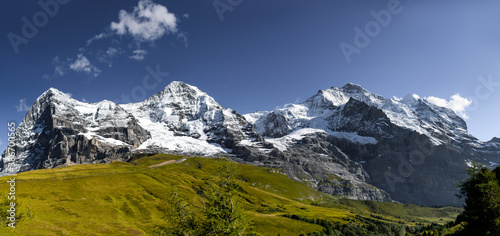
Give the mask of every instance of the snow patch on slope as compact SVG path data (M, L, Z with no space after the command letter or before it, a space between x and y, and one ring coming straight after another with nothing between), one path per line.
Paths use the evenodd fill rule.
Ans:
M106 138L99 135L93 132L90 131L86 133L80 133L77 135L82 135L86 137L89 141L90 140L94 138L98 141L112 146L130 146L130 145L122 141L111 138Z
M343 132L337 132L329 130L318 129L310 128L304 128L293 131L289 134L279 138L266 138L265 141L273 144L277 148L282 151L284 151L290 146L298 141L302 140L305 137L310 134L323 133L328 134L332 136L340 139L344 139L354 143L358 143L363 145L370 144L377 144L377 140L373 137L369 137L361 136L355 133Z
M467 129L464 121L451 110L433 105L429 103L415 94L408 95L401 99L388 99L368 91L356 84L348 84L341 88L334 87L324 90L320 90L317 94L300 104L292 104L285 108L279 109L272 112L258 112L245 115L246 119L255 125L256 131L263 134L272 127L266 127L266 124L270 124L267 116L272 113L285 117L287 121L287 126L280 127L287 127L291 130L295 130L299 128L337 129L336 124L341 124L345 117L335 117L345 104L352 98L382 110L392 123L396 125L419 133L428 136L431 140L433 145L439 145L445 143L440 137L450 137L450 140L457 141L454 137L461 137L467 134ZM328 120L332 121L337 120L337 123L327 123Z
M235 112L230 109L225 109L221 106L211 97L194 86L189 85L183 82L175 81L166 86L162 91L143 102L139 103L121 105L135 117L138 121L139 125L149 132L151 137L139 146L136 150L144 150L152 148L156 148L179 153L187 153L205 156L210 156L218 154L231 152L231 150L222 148L219 144L209 142L208 140L214 137L215 128L223 126L230 130L237 130L239 126L237 121Z
M191 137L185 136L175 136L173 131L170 131L168 126L164 123L156 123L142 117L138 119L139 124L145 129L150 132L151 138L147 140L138 147L137 150L146 150L152 148L158 148L167 150L175 152L196 154L206 156L214 155L220 153L226 153L226 151L218 145L209 143L204 140L196 139Z

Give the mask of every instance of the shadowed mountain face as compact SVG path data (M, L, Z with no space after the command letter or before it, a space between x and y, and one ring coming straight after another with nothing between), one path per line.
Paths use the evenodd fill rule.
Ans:
M107 101L91 104L82 103L72 99L67 95L55 89L49 89L37 99L19 126L16 132L16 139L7 150L3 153L0 165L5 173L12 173L44 168L51 168L62 165L89 163L109 162L113 160L119 160L128 158L132 150L137 147L148 138L148 132L141 127L133 116L115 103Z
M500 161L500 139L496 138L484 143L467 133L466 123L451 110L433 105L413 95L409 95L400 100L388 99L365 90L360 85L348 84L341 88L333 87L319 92L302 103L275 110L242 115L231 109L224 108L211 97L197 88L182 82L172 82L162 91L143 102L119 105L109 101L104 101L90 104L77 101L55 89L49 89L36 100L17 130L15 139L3 154L0 162L1 174L6 174L65 165L88 163L107 163L114 160L127 161L135 152L162 153L207 156L227 156L237 161L254 165L271 167L295 180L304 182L325 193L356 199L383 201L396 201L426 205L460 205L461 201L455 197L457 190L456 184L465 178L465 168L474 160L485 163L491 167Z

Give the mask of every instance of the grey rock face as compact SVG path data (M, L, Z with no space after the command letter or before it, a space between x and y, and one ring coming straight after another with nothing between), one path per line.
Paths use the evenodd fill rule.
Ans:
M266 120L268 121L264 126L264 131L262 134L267 137L271 137L275 138L277 137L281 137L287 134L292 131L288 125L289 119L285 116L274 112L267 115Z
M244 117L233 110L224 108L211 97L197 88L182 82L174 81L163 90L141 103L122 105L136 117L144 122L144 126L153 123L165 127L163 133L172 132L174 136L181 137L189 137L198 140L202 140L212 144L216 144L225 149L233 149L237 143L243 140L251 139L256 140L262 140L261 136L253 130L253 125L247 122ZM146 148L157 148L152 145ZM186 147L187 150L192 147Z
M137 120L118 105L108 101L104 101L96 104L85 104L72 99L67 95L55 89L50 89L39 97L28 112L16 131L13 149L4 151L0 167L4 173L14 173L44 168L52 168L56 166L89 163L107 163L114 160L128 160L131 150L139 145L148 138L148 133L138 125ZM14 160L9 160L8 155Z
M466 122L449 109L436 106L411 94L400 100L388 99L365 90L359 85L349 84L343 87L321 90L303 103L269 112L263 112L245 115L255 125L255 129L269 140L288 140L286 150L280 150L287 155L304 151L303 142L327 144L339 149L345 156L328 153L328 155L359 164L362 175L354 175L355 179L385 191L396 201L426 205L461 205L462 201L455 196L459 191L455 185L466 178L465 170L472 159L484 163L491 168L497 166L500 160L500 144L497 138L485 143L468 134ZM354 194L360 196L370 195L370 192L356 191L356 188L342 188L350 184L334 187L322 184L329 181L320 178L314 178L320 191L331 193ZM315 160L315 154L326 153L321 149L316 148L302 155L302 159ZM330 136L326 141L320 136L297 135L297 131L305 131ZM335 173L340 170L326 170L319 168L307 168L317 170L321 173ZM344 161L343 170L354 170L353 166ZM321 160L316 165L325 167L326 160ZM267 126L275 127L274 133L269 132ZM383 199L382 195L372 194L379 199Z
M37 99L16 131L16 138L2 155L0 162L0 175L36 169L86 163L107 163L114 160L128 160L133 153L171 153L187 155L216 156L228 156L240 162L273 168L295 180L300 181L326 193L352 199L383 201L395 201L428 205L461 205L461 201L454 196L458 191L456 184L465 178L465 168L474 160L485 163L491 168L500 164L500 139L495 138L487 142L480 141L468 133L465 121L449 109L436 106L414 95L409 95L400 100L388 99L370 92L355 84L348 84L344 87L322 90L304 102L272 111L241 115L234 110L223 107L207 94L195 87L181 82L172 82L163 90L143 102L119 105L108 101L89 104L80 102L55 89L50 89Z
M390 195L384 191L369 184L370 177L360 164L354 161L337 146L335 142L343 142L325 134L310 134L284 151L279 150L271 143L262 142L258 144L240 146L232 152L239 155L236 160L254 165L270 167L280 170L284 174L295 180L300 181L313 187L318 190L329 194L357 200L392 201Z

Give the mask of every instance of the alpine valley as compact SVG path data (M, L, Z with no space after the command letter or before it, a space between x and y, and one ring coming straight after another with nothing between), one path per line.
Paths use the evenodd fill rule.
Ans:
M98 163L109 163L113 161L129 161L134 155L165 153L186 156L225 157L241 163L272 168L294 180L299 181L327 194L358 200L393 201L431 206L452 205L460 206L463 202L455 196L458 192L457 184L466 178L465 169L475 160L493 168L500 160L500 139L495 138L487 142L481 141L468 133L465 121L449 109L434 105L415 95L409 95L401 99L389 99L368 91L358 85L348 84L341 88L333 87L319 92L300 104L292 104L280 109L241 115L232 109L223 107L207 94L195 87L182 82L172 82L160 92L140 103L119 104L109 101L86 103L75 100L71 96L53 88L46 91L36 100L15 132L15 139L9 144L10 150L5 150L0 161L0 175L79 164Z

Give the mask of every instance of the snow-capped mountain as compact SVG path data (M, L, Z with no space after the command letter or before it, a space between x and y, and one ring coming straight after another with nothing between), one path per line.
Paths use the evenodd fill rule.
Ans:
M402 99L388 99L370 92L355 84L348 84L341 88L333 87L319 92L300 104L293 104L281 109L242 115L231 109L223 107L207 94L195 87L182 82L173 82L159 92L141 103L119 104L108 101L93 103L80 102L53 88L49 89L36 100L17 130L12 150L4 152L0 161L1 175L43 168L86 163L107 163L114 160L128 161L135 153L171 153L204 156L227 156L237 161L272 168L287 175L291 178L308 184L323 192L355 199L386 201L393 199L403 202L430 205L459 205L460 201L453 196L457 193L456 182L465 178L464 170L474 159L495 167L500 162L500 139L482 142L468 134L466 123L451 110L433 105L415 95L409 95Z
M326 90L320 90L317 94L300 104L292 104L287 107L270 112L258 112L244 116L255 125L256 131L267 137L274 137L281 136L299 128L315 128L329 132L333 135L344 135L345 139L357 140L374 140L369 137L361 137L354 133L369 133L373 136L388 136L386 129L389 122L397 126L408 129L427 136L431 139L434 145L446 143L450 138L460 142L461 137L470 137L467 132L466 123L451 110L431 104L415 95L408 95L401 100L389 99L367 91L359 85L348 84L341 88L333 87ZM372 110L381 118L378 122L362 123L357 123L353 118L361 119L362 111L356 111L352 114L348 113L358 102L368 105L372 109L377 109L381 111ZM352 131L350 135L346 136L345 132L338 133L337 130L348 130ZM350 119L344 119L347 115Z
M457 192L456 183L465 178L465 168L474 160L485 163L493 168L500 159L500 150L497 145L497 139L487 142L482 142L468 133L465 121L449 109L434 105L415 95L409 95L402 99L389 99L370 92L356 84L348 84L341 88L333 87L319 92L302 103L289 105L284 108L269 112L258 112L244 115L255 127L256 132L262 135L266 141L271 143L283 153L293 152L306 138L318 141L320 136L328 136L336 141L331 142L351 159L361 164L369 177L366 182L389 192L392 198L399 201L430 205L459 205L460 201L454 196Z
M137 149L142 150L158 149L170 152L185 153L206 156L230 152L240 140L259 139L259 135L252 131L252 127L244 118L233 110L224 108L211 97L197 88L182 82L175 81L170 84L162 91L143 102L131 104L122 105L125 109L133 114L138 120L140 125L150 133L151 137Z
M36 100L17 130L13 156L15 161L3 161L0 167L13 173L35 169L82 163L92 163L107 162L111 160L126 160L134 152L165 152L207 156L228 153L240 139L257 139L261 137L252 131L251 125L240 115L230 109L224 109L212 98L195 87L181 82L172 82L162 91L143 102L119 105L110 101L103 101L91 104L80 102L54 88L49 89ZM117 151L110 156L110 149ZM7 152L2 155L6 156L11 153Z
M137 120L120 106L110 101L105 101L89 104L78 101L52 87L44 93L36 100L19 126L15 133L15 138L12 150L5 150L0 165L4 173L14 173L42 168L50 168L65 164L105 162L117 158L125 158L131 154L128 153L147 139L148 133L138 125Z

